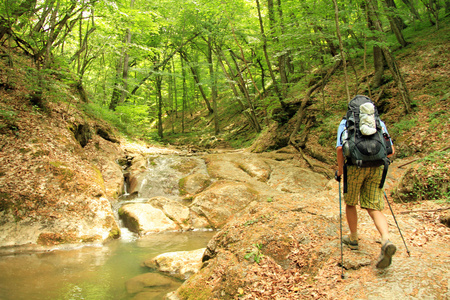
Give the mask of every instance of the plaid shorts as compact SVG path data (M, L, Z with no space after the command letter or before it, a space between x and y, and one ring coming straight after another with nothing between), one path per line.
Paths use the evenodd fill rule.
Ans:
M347 193L344 193L344 200L347 205L356 206L359 201L361 209L362 208L378 210L383 210L384 206L383 195L383 189L379 188L383 172L384 166L376 167L360 168L356 166L347 166Z

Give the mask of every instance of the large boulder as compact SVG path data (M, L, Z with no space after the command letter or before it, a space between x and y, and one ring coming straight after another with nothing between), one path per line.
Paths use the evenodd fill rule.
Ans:
M155 207L161 209L167 217L177 224L179 228L183 230L187 230L192 229L190 222L190 213L189 208L179 202L175 200L163 197L154 197L147 202Z
M180 194L186 197L199 193L206 189L211 183L212 181L209 175L201 173L194 173L180 179L179 184L180 190Z
M216 228L220 228L236 215L240 213L253 201L258 200L258 192L246 183L222 180L214 183L206 190L195 196L190 208L193 211L199 215L205 217L208 221L211 227Z
M147 169L147 158L140 154L134 154L132 161L132 165L127 169L127 173L125 174L126 180L128 187L128 193L132 194L138 192L144 178L145 172Z
M205 156L205 159L207 163L207 168L210 175L215 178L225 180L233 180L245 182L251 182L255 181L266 182L270 176L271 168L267 162L262 158L250 153L233 153L231 154L213 154Z
M33 219L31 217L16 221L9 215L2 211L2 221L0 227L0 247L14 246L18 250L37 250L59 244L71 244L87 242L102 242L111 238L117 238L120 234L120 230L112 212L110 203L108 199L104 197L86 197L82 194L74 198L67 198L58 202L58 206L63 206L47 212L51 220L29 221ZM84 207L82 211L78 211L80 207Z
M151 268L154 268L161 272L167 273L174 277L184 280L188 278L199 271L202 265L202 258L205 251L205 247L200 249L191 251L183 251L164 253L144 262L144 265Z
M97 174L103 183L106 196L112 201L118 198L122 194L124 185L124 177L121 166L116 161L124 155L122 149L116 143L106 140L98 135L94 135L89 143L83 148L88 157L92 158L92 162L96 169Z
M168 287L173 286L177 286L178 284L174 279L164 275L156 273L145 273L134 277L128 280L125 284L126 289L129 294L144 293L160 294L165 292Z
M122 206L119 210L119 215L123 220L126 227L131 231L137 233L141 235L148 233L155 233L165 231L174 230L178 230L180 229L178 225L164 214L164 212L160 209L156 208L149 203L133 203Z

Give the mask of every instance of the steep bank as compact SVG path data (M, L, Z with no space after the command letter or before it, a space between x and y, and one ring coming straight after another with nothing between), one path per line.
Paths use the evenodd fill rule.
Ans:
M124 155L124 151L112 128L103 121L91 118L78 108L80 103L73 88L58 80L56 75L46 77L47 83L38 93L29 75L34 72L29 66L30 61L11 52L8 60L1 59L0 91L0 247L15 247L12 249L44 248L51 245L73 243L97 243L119 236L120 232L111 208L111 204L121 192L123 185L123 176L121 167L116 161ZM56 101L58 95L66 101Z

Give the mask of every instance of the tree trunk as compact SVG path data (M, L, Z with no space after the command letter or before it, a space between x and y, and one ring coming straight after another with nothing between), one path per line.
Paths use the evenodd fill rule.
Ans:
M378 88L382 83L382 78L384 74L385 66L385 61L382 50L378 45L373 46L374 66L374 76L371 83L372 88ZM366 13L368 28L372 31L377 31L377 27L381 27L381 24L376 25L379 20L377 14L377 12L369 9L368 3L364 2L362 3L363 9ZM371 39L376 40L376 37Z
M220 131L219 128L219 118L217 108L217 89L216 76L214 72L213 59L213 53L212 48L211 37L208 37L207 41L208 47L207 60L208 60L210 76L211 86L211 95L212 99L214 116L213 115L214 121L215 135L218 135Z
M256 132L260 132L261 128L256 116L254 106L251 100L250 95L243 76L242 71L239 66L239 65L236 60L232 56L235 65L236 71L236 76L235 76L238 80L238 85L247 102L247 106L250 111L250 115L253 121ZM224 59L231 71L232 70L231 66L228 61L224 58Z
M263 22L261 12L259 0L256 0L258 15L260 26L261 34L263 41L263 46L262 44L263 51L266 61L269 72L272 79L276 95L278 98L282 108L286 107L285 106L282 95L280 92L275 75L272 68L269 56L267 50L267 39L264 30Z
M184 60L180 57L181 58L182 78L182 109L182 128L181 132L184 133L185 127L185 114L186 108L187 94L186 77L186 73L184 64Z
M188 64L192 74L193 74L193 78L196 84L196 86L200 92L205 103L210 114L213 114L214 112L213 108L212 108L210 103L208 99L200 82L199 76L197 70L191 65L186 53L184 51L180 51L179 53L182 59Z
M241 98L238 91L235 86L234 81L235 83L235 78L228 73L233 70L231 66L227 60L221 49L217 48L214 49L220 65L224 73L228 80L227 81L234 94L235 98L242 110L242 112L249 122L250 125L257 133L261 131L261 129L256 116L252 107L249 108L244 105L240 98ZM228 67L228 71L224 64L224 60Z
M121 56L116 64L116 68L114 86L113 90L109 107L109 109L115 111L115 110L119 103L121 95L122 83L122 58Z
M397 40L403 49L405 47L410 43L406 42L406 41L402 33L402 29L407 27L406 26L402 19L396 15L396 12L397 8L393 0L386 0L383 2L388 12L387 14L391 29L395 35Z
M129 61L129 55L128 50L131 43L131 32L130 28L126 28L126 39L124 55L123 77L123 88L120 103L124 102L127 96L128 92L128 81ZM133 9L135 0L131 0L130 7L132 9Z
M406 28L407 26L406 24L400 16L399 17L397 6L394 0L384 0L384 3L388 11L388 16L390 16L394 21L399 29L402 30Z
M344 73L345 84L348 101L346 102L350 102L351 99L349 90L348 81L347 68L347 64L344 51L341 35L339 25L339 12L337 2L337 0L333 0L335 11L335 18L336 30L339 42L339 47L343 63Z
M386 46L380 46L383 53L384 57L397 85L398 89L405 107L406 114L411 112L411 99L407 88L402 75L395 61L394 57ZM367 0L368 7L368 11L374 15L373 13L376 9L376 4L375 6L374 0ZM377 19L374 20L375 29L382 33L381 22Z
M11 16L12 22L3 18L4 17L0 17L0 40L3 38L5 34L9 33L13 25L19 18L19 17L28 12L34 11L33 10L37 3L37 0L27 0L25 1L24 1L17 7L11 12Z
M278 38L279 34L283 34L283 30L282 17L283 19L281 4L281 0L278 0L278 7L277 11L278 11L279 20L277 21L275 17L275 12L273 0L267 0L268 6L268 14L270 23L270 34L273 41L279 48L283 47L281 46ZM285 54L278 56L278 71L280 76L282 97L284 98L286 97L287 87L288 82L287 77L285 63L286 59ZM278 25L280 28L280 33L277 32Z
M156 68L164 67L166 63L168 63L176 53L179 53L184 46L196 38L199 34L200 33L195 33L194 35L182 43L166 57L163 61L153 67ZM143 78L134 88L131 93L131 95L134 95L140 87L143 84L153 75L153 71L152 71L148 73L148 75Z
M411 0L402 0L403 3L408 7L410 11L413 15L415 19L420 20L421 20L420 14L418 12L414 4Z
M162 108L163 104L162 93L162 77L161 75L157 75L155 79L156 83L157 102L158 112L158 135L162 140L164 137L163 133L162 116ZM158 71L158 69L155 70Z
M373 88L377 88L381 86L382 84L382 80L385 68L385 60L381 48L377 46L373 46L374 66L374 75L371 83L371 87Z
M306 105L310 99L313 92L320 87L324 87L331 77L336 71L342 63L342 60L338 60L322 79L313 86L308 90L305 96L302 100L300 107L296 114L296 122L293 130L290 135L289 142L292 145L297 149L303 148L305 146L296 142L295 137L299 130L306 114ZM300 141L305 141L307 137L303 137Z

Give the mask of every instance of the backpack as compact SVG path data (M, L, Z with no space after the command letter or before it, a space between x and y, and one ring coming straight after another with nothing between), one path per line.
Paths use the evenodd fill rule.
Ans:
M359 167L376 167L384 165L382 177L379 187L383 188L386 177L388 168L390 162L387 156L392 153L392 148L390 138L387 133L384 133L377 110L374 104L368 97L359 95L351 100L348 106L348 110L345 117L346 121L346 125L341 137L343 152L346 159L344 166L344 194L347 190L347 165L355 165Z

